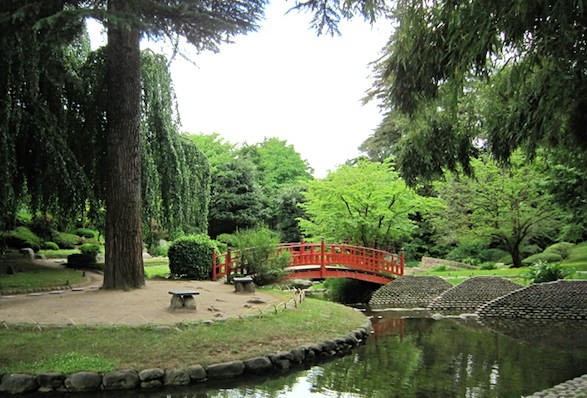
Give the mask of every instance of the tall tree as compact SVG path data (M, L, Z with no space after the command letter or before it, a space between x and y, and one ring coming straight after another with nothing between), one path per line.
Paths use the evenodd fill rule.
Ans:
M472 160L473 169L475 174L475 178L462 178L451 173L447 174L446 181L437 185L439 195L444 201L446 206L436 219L435 224L440 234L454 236L457 240L463 237L478 236L510 253L515 267L520 267L522 259L521 248L533 239L545 238L550 241L556 240L562 224L561 220L564 214L553 201L544 182L546 174L538 164L526 164L518 152L512 155L512 167L505 168L488 156Z
M91 16L103 20L108 28L107 73L107 131L106 238L106 253L105 288L132 288L144 285L142 257L141 208L140 115L140 101L141 95L139 42L142 35L158 38L169 38L175 42L181 36L199 50L217 50L220 43L228 41L234 36L254 30L266 4L265 0L247 1L179 1L172 4L164 1L139 0L133 1L114 0L70 1L51 1L30 0L23 2L3 2L0 21L6 28L2 32L10 32L15 25L26 25L17 39L27 37L40 49L42 45L50 60L59 60L58 50L62 44L73 38L86 17ZM55 98L47 103L58 107L48 114L50 120L56 115L67 113L59 100ZM57 165L74 165L75 161L70 159L53 163ZM2 95L10 95L15 92L3 86ZM32 72L36 74L41 63L33 63ZM26 186L37 187L30 178ZM37 43L41 31L46 35ZM61 39L55 43L49 39L56 37ZM46 108L42 101L37 101L42 108ZM10 171L13 166L9 165L4 174ZM8 145L8 152L12 151L13 145ZM76 184L76 188L83 185L83 181ZM6 139L14 140L14 134ZM57 196L65 196L61 190ZM80 189L70 190L77 194ZM14 62L6 67L14 67ZM50 86L53 80L47 79ZM63 156L68 156L67 150Z
M416 226L411 216L430 211L439 203L436 199L421 197L408 187L395 171L390 163L378 163L360 160L354 165L343 165L324 179L310 181L305 195L307 201L301 205L308 215L309 220L300 219L300 225L305 234L315 238L324 238L338 242L349 241L355 244L378 248L387 248L394 245L400 245L403 240L410 236Z

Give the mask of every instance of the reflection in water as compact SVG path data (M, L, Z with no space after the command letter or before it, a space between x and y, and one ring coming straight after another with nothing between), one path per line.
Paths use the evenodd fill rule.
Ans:
M324 398L395 398L516 397L531 394L577 376L587 373L587 324L566 324L558 323L542 324L511 321L506 323L488 322L490 328L474 320L446 319L437 321L430 319L400 319L395 313L373 321L374 334L367 344L355 350L348 356L285 375L275 375L261 379L248 378L236 381L221 381L211 384L149 392L137 391L79 395L85 398L121 397L136 398L296 398L301 397ZM44 393L42 397L53 397Z

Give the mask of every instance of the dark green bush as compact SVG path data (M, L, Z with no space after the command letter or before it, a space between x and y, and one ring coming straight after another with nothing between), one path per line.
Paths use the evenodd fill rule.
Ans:
M480 258L480 253L488 249L488 245L485 241L474 238L468 238L461 241L456 248L452 249L445 257L445 259L453 261L458 261L460 262L467 258Z
M97 263L96 259L96 255L91 253L82 253L80 254L72 254L67 257L67 267L76 269L80 268L85 269L101 269L101 265Z
M544 253L554 253L559 255L563 258L561 259L566 259L570 256L572 248L575 246L573 243L565 242L560 242L547 247L544 251Z
M65 249L74 249L78 245L82 243L81 237L74 234L67 233L55 231L52 233L53 241L58 244L60 248Z
M167 246L151 246L148 251L150 255L157 257L166 257L168 253L169 247Z
M532 245L527 245L521 248L520 253L521 253L523 257L528 257L533 255L536 254L542 253L543 249L539 246L535 244L530 244Z
M279 235L275 232L267 228L254 228L250 229L241 230L235 233L233 241L240 252L240 266L244 273L253 277L255 284L260 286L276 282L285 275L284 268L288 266L290 262L290 257L289 253L278 253L277 250L279 243Z
M0 238L3 244L9 247L20 249L21 248L31 248L36 252L42 247L43 240L27 227L21 226L13 230L3 233Z
M513 262L511 254L508 253L503 256L504 257L499 258L496 262L501 263L508 265L512 264Z
M563 259L559 254L553 253L548 253L545 252L541 253L535 254L524 259L522 262L523 265L531 265L540 261L546 263L554 263L559 262Z
M174 241L169 248L168 253L170 273L173 277L203 280L211 279L211 275L213 262L213 256L215 244L207 235L201 234L182 237Z
M479 253L479 259L482 263L485 262L499 262L499 260L505 256L506 256L510 254L506 251L502 249L496 248L491 248L484 250Z
M87 238L91 238L96 239L98 235L98 232L88 228L78 228L75 230L75 234L81 237Z
M568 277L572 275L573 271L568 269L563 268L560 264L549 264L543 261L538 260L530 267L528 271L524 276L524 278L529 279L533 283L541 283L554 281Z
M491 270L496 269L496 265L495 262L484 262L479 265L479 269L484 270Z
M43 243L42 248L45 250L59 250L59 246L54 242L48 241Z
M95 244L87 243L80 245L79 250L84 254L93 254L94 256L102 252L101 247L102 246Z

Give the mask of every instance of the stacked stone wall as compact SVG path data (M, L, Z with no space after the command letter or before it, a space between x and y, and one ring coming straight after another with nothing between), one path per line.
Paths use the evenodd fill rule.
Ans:
M502 277L482 276L478 276L466 280L454 287L444 292L429 304L428 309L435 312L452 314L457 313L475 312L481 306L492 300L505 295L523 287Z
M477 269L477 267L464 263L460 262L441 259L428 257L422 257L421 266L425 268L429 268L441 265L453 266L454 267L470 269Z
M374 309L393 308L426 308L433 299L453 286L441 278L436 276L404 276L382 287L373 293L371 300L369 302L370 307Z
M481 318L490 317L529 319L552 319L587 320L587 280L558 280L560 281L538 284L534 284L493 300L480 307L477 313Z

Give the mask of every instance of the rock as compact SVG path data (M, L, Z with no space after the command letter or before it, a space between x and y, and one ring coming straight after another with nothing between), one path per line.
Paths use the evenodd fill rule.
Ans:
M31 375L27 374L7 374L2 377L0 384L0 392L6 392L12 394L17 394L32 391L38 389L39 385L35 377Z
M60 388L64 386L65 376L60 373L48 373L42 374L37 375L37 382L41 388L56 389Z
M139 376L140 380L145 382L163 378L165 374L165 370L158 368L154 368L150 369L146 369L139 372Z
M306 289L311 287L312 285L313 287L313 283L311 280L299 279L294 279L291 281L291 285L296 288L302 289Z
M207 375L206 370L200 365L192 365L187 368L187 370L188 374L191 380L195 382L201 381L205 379L206 379Z
M26 258L30 260L34 260L35 256L34 250L31 248L21 248L20 251L21 254Z
M321 347L322 345L322 350L323 352L327 352L329 353L334 352L337 350L338 346L333 340L326 340L322 342Z
M216 378L228 378L240 375L244 372L245 366L243 361L233 361L211 365L206 368L206 372L209 378L213 379Z
M166 371L163 381L164 385L189 385L191 380L189 375L187 371L182 369L171 369Z
M139 384L139 376L137 372L132 370L123 371L109 372L104 374L103 379L103 385L105 390L131 389L136 388Z
M306 356L304 350L300 348L296 348L291 350L291 352L293 356L294 357L293 362L298 363L298 364L303 362L305 360Z
M140 384L140 388L145 389L155 389L160 387L163 385L161 380L151 380L149 381L141 382Z
M267 357L258 357L247 360L243 361L245 368L245 372L259 374L265 373L273 368L273 364L271 360Z
M101 376L97 373L93 372L78 372L70 375L65 379L65 387L70 391L78 392L89 391L94 391L99 390L101 386L102 380Z

